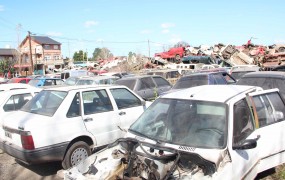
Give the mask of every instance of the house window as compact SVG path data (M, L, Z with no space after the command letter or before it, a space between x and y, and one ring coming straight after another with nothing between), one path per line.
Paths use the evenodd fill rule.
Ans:
M46 60L50 60L51 58L51 56L45 56L44 59Z
M54 45L54 49L57 50L59 49L59 46L58 45Z
M60 56L59 55L55 55L54 58L55 60L59 60L60 58Z
M50 45L44 45L44 49L46 50L50 50Z

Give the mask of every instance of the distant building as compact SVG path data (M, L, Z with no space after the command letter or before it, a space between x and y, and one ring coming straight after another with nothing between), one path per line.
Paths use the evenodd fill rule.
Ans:
M58 69L63 67L64 63L61 52L61 43L58 42L48 37L44 36L31 36L31 51L34 68L34 73L37 74L44 74L47 69ZM31 69L30 54L29 37L27 36L21 43L19 47L21 55L21 59L14 67L21 71L25 70L29 69L29 72Z
M0 48L0 61L7 60L8 60L12 62L16 62L17 61L20 54L16 49L8 48Z

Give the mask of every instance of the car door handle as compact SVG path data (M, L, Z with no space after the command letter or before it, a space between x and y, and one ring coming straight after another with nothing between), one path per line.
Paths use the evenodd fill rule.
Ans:
M118 113L120 114L118 115L125 115L127 113L122 111Z
M87 117L89 118L84 119L85 122L93 121L93 118Z

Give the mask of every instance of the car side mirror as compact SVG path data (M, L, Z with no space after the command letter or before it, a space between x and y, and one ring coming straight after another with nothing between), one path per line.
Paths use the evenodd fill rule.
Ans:
M239 145L234 145L233 148L235 150L241 150L252 149L256 147L257 145L257 139L248 139L244 141Z

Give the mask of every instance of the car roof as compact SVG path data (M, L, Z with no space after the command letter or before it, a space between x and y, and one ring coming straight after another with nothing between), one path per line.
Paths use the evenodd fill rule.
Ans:
M196 71L198 72L194 72L190 74L186 74L182 77L196 76L206 76L210 74L218 74L227 72L225 71Z
M80 79L87 80L94 80L109 79L119 79L119 77L115 76L86 76L78 78L78 80L82 80Z
M3 94L4 95L6 96L7 95L20 94L24 94L32 92L39 92L43 89L37 88L31 87L33 88L25 89L17 89L10 91L1 91L0 94L1 98Z
M258 77L264 78L267 77L276 78L280 78L284 79L285 77L285 72L279 71L256 71L258 72L253 72L247 73L242 77L244 78L255 77L259 78Z
M91 89L91 88L93 89L105 87L105 88L116 87L126 88L126 86L120 85L86 85L74 86L70 86L61 85L57 86L53 86L45 88L45 90L49 90L62 91L69 91L81 89Z
M238 95L242 93L253 91L257 89L260 89L260 87L251 86L239 85L201 85L203 86L198 86L180 90L169 93L161 96L160 98L167 98L182 99L186 99L191 100L189 99L208 101L212 101L224 103L231 98Z
M33 87L28 84L20 83L8 83L6 84L0 84L0 90L4 90L19 89L25 89Z
M260 71L261 69L262 68L258 66L254 67L249 67L243 66L245 67L241 67L233 69L232 72L237 72L252 71Z
M118 81L127 80L133 79L132 80L148 77L160 77L164 78L162 76L158 75L138 75L134 76L126 77L119 79L118 80Z

